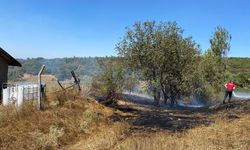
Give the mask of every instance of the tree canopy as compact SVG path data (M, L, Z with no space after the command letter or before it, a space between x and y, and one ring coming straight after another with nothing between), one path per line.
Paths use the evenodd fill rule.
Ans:
M159 102L160 94L161 90L164 94L165 99L170 98L173 103L180 95L188 92L190 79L198 57L200 54L199 46L193 41L191 37L184 38L183 33L183 29L174 22L162 22L158 24L154 21L149 22L143 22L145 23L138 22L134 24L132 29L128 28L124 37L123 40L118 43L116 48L118 52L119 56L123 57L127 60L127 64L133 69L139 69L143 74L145 78L150 84L153 91L156 104L160 103Z

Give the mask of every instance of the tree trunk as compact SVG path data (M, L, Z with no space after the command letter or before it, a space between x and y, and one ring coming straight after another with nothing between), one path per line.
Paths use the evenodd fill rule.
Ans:
M164 97L164 104L167 104L167 102L169 98L168 93L167 95L167 90L162 88L162 92Z
M164 100L164 104L166 105L169 98L168 94L168 90L166 86L166 82L165 84L162 78L162 74L161 76L161 90L163 94ZM164 87L164 85L165 85L165 86Z
M160 90L156 88L155 87L153 91L154 95L154 100L155 106L159 106L160 100Z
M176 98L177 94L176 93L176 89L172 86L170 89L170 97L171 105L177 104Z

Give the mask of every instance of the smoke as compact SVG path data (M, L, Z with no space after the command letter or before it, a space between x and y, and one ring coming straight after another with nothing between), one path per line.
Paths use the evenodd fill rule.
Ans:
M208 102L202 99L200 99L194 96L189 97L189 101L185 101L181 99L177 100L177 104L174 107L181 109L194 109L199 108L208 107L214 104L214 103L218 103L218 101L216 102L214 101ZM133 102L139 103L142 104L153 104L154 101L152 96L148 93L142 90L141 88L137 87L130 91L124 91L123 93L131 97L132 100L133 98ZM250 93L242 92L233 92L233 96L235 100L250 100ZM171 106L172 107L171 102L170 104L169 100L167 104L164 103L163 98L160 102L160 106L162 107L166 107L167 108Z
M193 97L191 97L191 101L188 103L183 103L183 101L181 100L178 101L178 106L190 108L200 108L205 107L208 105L206 104L205 104L203 100L197 99L196 99Z
M189 102L185 103L184 104L183 100L178 100L176 105L174 107L168 100L168 102L166 105L163 100L164 99L161 99L160 104L161 107L168 108L173 107L181 109L192 109L205 107L208 105L202 100L196 99L193 97L191 97ZM153 97L146 93L144 93L136 91L128 92L130 91L125 91L122 93L128 96L132 101L130 102L133 102L146 105L155 103Z
M250 99L250 93L242 92L233 92L233 94L234 98L238 99L247 100L245 99Z

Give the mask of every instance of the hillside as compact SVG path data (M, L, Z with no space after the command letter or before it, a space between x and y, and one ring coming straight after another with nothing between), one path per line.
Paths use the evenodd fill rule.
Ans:
M228 61L228 72L229 70L228 78L234 81L239 88L243 88L245 90L249 90L250 88L250 58L229 58Z
M250 58L230 58L228 59L229 67L229 71L232 73L240 73L248 75L249 79L250 77Z
M21 79L21 77L25 74L37 75L42 65L46 65L45 74L50 74L56 76L57 79L61 80L70 79L72 75L69 73L73 70L82 77L85 76L91 76L97 73L98 71L98 66L96 60L98 58L86 57L81 58L77 57L72 57L74 58L63 58L47 59L41 58L23 59L19 59L22 65L22 68L12 67L9 68L9 80L16 80Z
M40 67L45 63L46 67L44 74L52 75L56 78L60 80L64 80L69 79L72 77L70 73L73 70L79 75L80 79L86 83L91 82L91 78L99 72L99 67L97 61L98 57L76 57L72 58L66 58L46 59L42 58L22 59L19 60L23 66L22 68L12 67L9 68L9 81L26 80L22 77L26 74L35 75L39 72ZM237 86L245 89L249 89L250 81L250 58L228 58L228 66L229 73L227 74L229 79L234 80ZM106 57L103 59L109 59L113 57Z

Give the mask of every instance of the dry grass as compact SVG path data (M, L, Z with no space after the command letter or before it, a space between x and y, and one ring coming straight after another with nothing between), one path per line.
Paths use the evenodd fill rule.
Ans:
M44 82L57 81L57 78L54 76L49 74L46 74L42 75L42 78ZM37 80L37 76L29 74L24 74L24 77L23 75L22 80L27 81L32 81L37 82L38 78Z
M65 150L107 150L109 149L118 143L124 135L123 134L125 130L129 128L129 126L127 123L123 122L117 122L115 123L103 123L101 124L101 128L98 129L100 130L95 130L89 137L81 139L79 142L73 145L66 147Z
M152 149L163 150L167 149L180 150L188 149L192 150L196 149L200 150L211 149L219 149L223 150L234 149L239 149L246 150L250 149L250 115L240 118L242 119L231 121L221 120L217 120L214 124L208 127L202 126L204 127L198 127L187 131L182 133L169 133L159 132L148 134L143 134L131 136L122 142L116 145L115 150L154 150Z
M61 90L60 86L57 83L57 78L53 75L47 74L43 74L42 77L42 82L46 84L46 90L49 91L56 91ZM24 81L32 82L37 83L38 81L38 77L36 75L28 74L24 74L24 75L21 80Z
M250 115L245 115L238 119L229 121L227 118L220 117L215 113L217 119L214 124L207 126L202 126L190 129L184 132L177 132L177 133L158 131L154 133L150 132L125 134L129 130L130 126L127 122L112 122L106 118L116 113L122 116L122 112L104 106L89 98L81 97L82 93L78 93L73 90L68 92L59 92L48 94L47 97L46 106L44 111L37 111L33 104L29 103L25 104L21 110L13 106L5 107L0 106L0 149L16 150L17 149L42 149L89 150L95 149L134 150L151 150L155 149L160 150L171 149L175 150L190 149L250 149ZM131 106L127 103L125 104Z
M17 149L55 149L61 147L65 145L72 144L77 141L81 137L88 136L88 134L97 129L99 125L97 124L108 122L105 118L113 113L111 109L106 108L91 100L80 96L74 92L71 92L55 94L53 99L49 99L50 103L54 102L54 106L48 105L44 111L37 111L33 104L29 103L25 104L22 109L18 109L14 106L4 107L0 106L0 149L16 150Z

